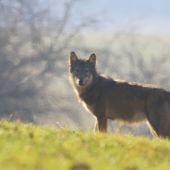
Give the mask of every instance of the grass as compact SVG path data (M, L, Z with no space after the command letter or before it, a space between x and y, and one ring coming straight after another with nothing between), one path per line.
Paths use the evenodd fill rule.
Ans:
M58 129L39 126L28 125L20 123L12 123L1 121L0 124L0 169L7 170L114 170L151 170L169 170L170 164L170 142L166 139L152 139L141 137L135 137L127 135L113 134L106 134L90 132L76 131L71 131L64 129Z

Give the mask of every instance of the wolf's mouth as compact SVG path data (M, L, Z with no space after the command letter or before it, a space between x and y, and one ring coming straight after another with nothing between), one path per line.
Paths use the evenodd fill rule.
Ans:
M83 80L79 79L81 80L78 80L78 84L79 86L83 86L84 85Z

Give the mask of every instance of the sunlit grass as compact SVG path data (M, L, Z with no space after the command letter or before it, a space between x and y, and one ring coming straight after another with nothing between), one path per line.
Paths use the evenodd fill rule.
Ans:
M150 169L157 170L157 169L168 170L170 166L170 141L163 139L153 139L138 137L116 134L104 134L91 132L75 131L71 131L64 129L59 129L37 126L21 124L22 123L10 123L2 121L0 124L0 169L7 170L57 170L64 170L68 169L77 170L86 170L90 169L99 170L107 169L138 170Z

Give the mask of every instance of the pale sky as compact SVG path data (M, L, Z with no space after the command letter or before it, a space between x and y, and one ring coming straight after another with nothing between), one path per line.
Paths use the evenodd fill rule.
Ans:
M104 23L100 25L99 26L99 30L101 30L110 31L119 29L122 30L126 29L129 30L137 30L143 32L149 33L153 33L170 34L170 0L78 0L76 1L74 10L72 11L73 15L73 19L74 21L78 21L82 19L82 16L95 16L95 15ZM55 5L52 6L53 10L55 11ZM59 4L58 1L50 0Z

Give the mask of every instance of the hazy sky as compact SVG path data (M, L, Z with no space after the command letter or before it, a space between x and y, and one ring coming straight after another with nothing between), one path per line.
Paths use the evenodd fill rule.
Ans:
M79 20L82 18L79 16L95 16L95 15L103 21L103 26L102 23L99 27L99 30L102 30L111 31L115 29L122 30L126 29L129 30L135 30L144 32L149 33L155 33L170 34L170 0L77 0L73 13L73 20ZM53 1L58 3L60 1ZM54 11L55 10L55 6L53 6Z
M168 0L105 0L101 1L97 0L87 0L85 1L80 1L83 6L81 6L82 9L87 11L87 13L89 9L90 11L99 9L103 7L103 8L107 8L107 11L109 15L113 15L119 17L124 17L128 16L131 17L138 16L153 17L170 16L170 1Z
M140 30L144 32L151 32L170 33L170 0L88 0L84 1L80 1L79 5L78 6L81 10L82 11L86 13L95 13L95 11L102 11L103 9L103 19L105 16L106 20L112 21L113 25L108 25L109 29L114 29L114 25L115 23L115 27L127 27L132 27L132 29L136 29Z

